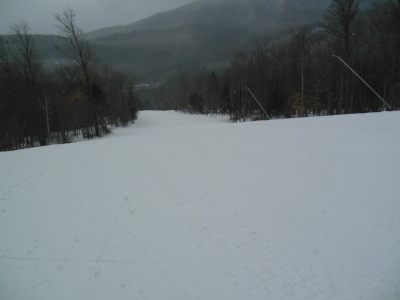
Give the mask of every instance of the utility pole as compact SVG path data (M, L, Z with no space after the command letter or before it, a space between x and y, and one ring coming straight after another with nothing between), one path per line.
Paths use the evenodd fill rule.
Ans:
M383 109L385 108L385 104L390 110L391 108L391 107L376 91L369 85L368 84L365 80L352 69L345 61L338 56L334 55L331 56L337 57L347 68L348 68L366 85L383 103Z
M301 75L302 92L301 101L301 117L303 117L303 113L304 97L304 54L303 52L302 58Z
M269 121L270 119L270 117L269 116L264 109L260 103L248 87L246 87L246 88L250 93L256 101L267 117Z

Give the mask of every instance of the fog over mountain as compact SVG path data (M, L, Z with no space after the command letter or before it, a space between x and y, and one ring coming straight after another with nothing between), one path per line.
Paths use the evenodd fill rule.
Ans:
M38 1L24 0L0 0L0 10L2 13L0 20L0 34L6 34L9 30L9 26L17 22L24 21L28 23L32 33L39 34L56 34L55 21L53 14L64 10L68 7L74 9L77 14L80 27L85 31L90 31L110 26L129 24L148 17L156 13L170 10L179 7L194 0L120 0L116 1L110 0L87 0L83 1L77 0L42 0Z

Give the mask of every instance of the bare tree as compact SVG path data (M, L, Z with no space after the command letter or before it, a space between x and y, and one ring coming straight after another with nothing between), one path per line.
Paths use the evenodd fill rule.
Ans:
M327 22L327 28L330 33L340 38L343 44L344 50L344 58L349 60L350 54L350 41L352 34L352 30L355 23L356 16L359 11L359 7L361 0L332 0L330 5L324 17Z
M334 36L336 36L341 44L343 51L342 53L337 53L337 55L341 55L348 64L352 65L351 59L352 57L351 40L353 36L354 27L357 23L356 18L361 0L332 0L330 6L325 14L325 18L328 32ZM342 71L340 97L338 111L339 115L341 113L343 106L343 102L344 96L346 101L346 106L349 102L350 97L349 82L351 75L350 71L344 67L342 67Z
M19 89L24 91L18 100L20 103L18 115L20 119L26 126L22 126L27 143L32 147L37 138L41 146L46 144L48 136L48 132L46 129L45 116L40 104L41 82L43 73L43 69L38 56L33 36L30 34L28 24L24 22L14 24L10 28L10 39L13 46L13 57L17 71L22 73L25 82L19 86Z
M23 22L14 24L10 27L12 36L11 40L15 47L17 51L17 55L15 57L24 73L27 84L31 87L35 87L37 80L38 71L39 65L38 58L36 52L36 46L32 36L29 32L29 28L27 22Z
M390 105L393 107L399 106L400 102L400 84L398 84L400 63L400 33L399 29L400 23L400 0L387 0L382 3L375 3L374 9L370 12L370 20L373 26L374 36L376 39L375 43L379 49L376 54L382 56L383 63L378 64L384 69L383 76L379 76L384 80L384 89L383 96L390 98Z
M7 77L11 78L13 73L13 69L10 57L10 52L8 43L8 39L7 42L0 34L0 64L1 70Z
M58 49L62 54L76 62L80 67L83 73L87 92L93 107L92 108L93 119L94 123L96 136L100 136L97 113L91 86L91 76L90 68L94 60L94 53L88 42L87 38L81 29L76 24L76 14L72 9L68 8L61 14L55 14L55 18L59 23L57 26L65 42L64 47L59 47Z

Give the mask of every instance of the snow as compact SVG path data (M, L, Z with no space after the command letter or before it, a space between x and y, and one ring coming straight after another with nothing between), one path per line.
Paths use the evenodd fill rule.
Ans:
M221 117L186 115L175 112L142 111L136 124L129 127L114 129L114 134L102 139L9 152L0 153L0 300L41 299L324 299L400 299L400 112L238 123L233 125Z

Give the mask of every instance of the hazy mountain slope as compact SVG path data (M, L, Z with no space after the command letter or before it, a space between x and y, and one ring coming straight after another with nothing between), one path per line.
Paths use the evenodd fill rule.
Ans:
M296 2L280 0L199 0L177 9L157 14L145 19L129 25L102 29L89 33L89 37L93 38L110 34L130 32L136 30L161 30L176 27L185 24L222 24L236 26L243 26L258 31L264 30L271 31L276 30L276 26L285 26L303 22L306 23L318 20L321 14L327 8L327 1L313 0L301 0Z
M199 0L174 10L158 14L130 25L115 27L90 33L91 40L98 50L99 57L103 60L113 61L114 65L128 69L140 74L143 80L158 81L166 77L168 73L175 72L182 68L209 67L227 64L235 52L249 48L256 37L261 36L267 36L288 30L289 26L318 20L326 5L325 1L307 0L302 0L293 5L281 0L212 0ZM128 54L131 59L127 60L126 52L138 54L134 57ZM115 52L109 49L121 49ZM108 47L106 52L104 47Z
M163 72L160 72L163 68L174 69L190 67L210 66L219 62L228 61L236 51L240 50L244 43L248 38L248 32L245 28L224 25L202 24L191 24L178 26L174 28L159 30L135 31L123 34L117 34L106 37L98 38L92 41L97 49L97 53L101 59L114 64L118 63L121 67L125 63L125 67L132 66L131 70L141 73L146 72L147 76L154 78L159 78L163 76ZM109 51L113 48L115 51Z
M270 41L281 38L288 34L290 26L319 21L329 4L329 0L300 0L296 1L282 0L198 0L179 8L166 12L161 13L132 24L107 28L88 33L92 43L100 60L120 69L128 70L138 76L141 81L154 82L159 82L164 80L172 74L184 69L226 66L237 51L250 49L255 39L261 37L268 37ZM60 57L56 52L45 43L40 42L41 53L48 54L47 58ZM366 0L364 7L373 0Z

